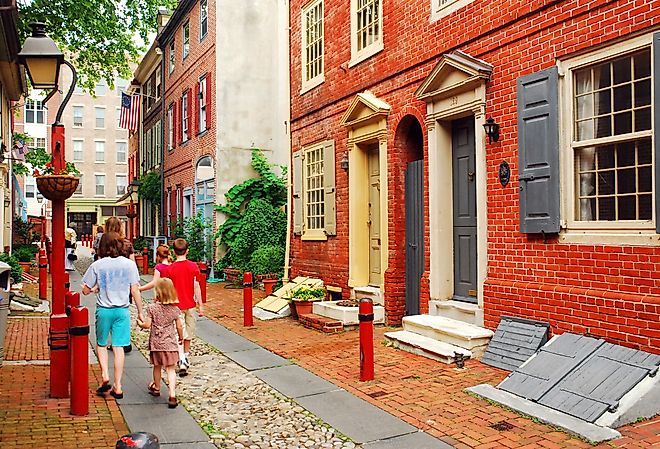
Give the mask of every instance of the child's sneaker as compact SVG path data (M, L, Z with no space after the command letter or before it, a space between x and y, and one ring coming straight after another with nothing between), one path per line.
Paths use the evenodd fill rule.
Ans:
M180 377L184 377L188 375L188 372L189 364L186 360L182 360L179 364L179 375Z

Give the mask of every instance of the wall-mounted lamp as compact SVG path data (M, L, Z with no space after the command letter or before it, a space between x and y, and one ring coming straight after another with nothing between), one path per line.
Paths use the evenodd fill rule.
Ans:
M347 171L349 168L349 162L348 158L347 153L344 153L342 158L340 161L340 167L345 171Z
M499 140L499 126L492 117L489 117L483 125L485 132L489 139L489 143L496 142Z

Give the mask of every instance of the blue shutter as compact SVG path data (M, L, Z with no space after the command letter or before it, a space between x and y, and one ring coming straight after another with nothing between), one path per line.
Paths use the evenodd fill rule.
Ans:
M653 34L653 71L654 77L653 81L654 85L653 94L653 110L654 121L653 125L654 135L654 159L655 181L654 189L655 201L655 219L656 233L660 233L660 143L660 32Z
M520 223L521 233L558 233L560 229L560 208L558 94L558 67L552 68L517 78L517 102L518 130Z

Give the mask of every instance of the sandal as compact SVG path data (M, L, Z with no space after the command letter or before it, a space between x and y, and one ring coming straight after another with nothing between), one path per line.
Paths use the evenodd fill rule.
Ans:
M176 408L178 404L178 401L176 397L169 397L168 404L168 408Z
M124 393L119 393L114 390L114 388L110 390L110 394L113 398L118 399L122 399L124 395L122 394Z
M112 388L110 384L109 385L109 380L107 381L103 381L101 385L96 389L96 393L99 395L103 395Z
M153 382L148 386L148 390L149 394L155 397L159 397L160 395L160 389L157 389L154 382Z

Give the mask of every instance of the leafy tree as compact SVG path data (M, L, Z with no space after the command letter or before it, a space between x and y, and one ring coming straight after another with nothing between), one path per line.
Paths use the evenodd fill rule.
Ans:
M115 76L131 80L130 62L136 62L145 48L135 40L137 35L146 43L149 35L157 30L156 20L159 7L165 7L171 10L177 5L175 0L33 0L16 3L19 9L19 21L18 25L21 41L31 34L29 23L39 21L47 23L47 33L68 56L80 75L79 83L85 90L92 91L97 82L102 78L108 81L113 89Z

